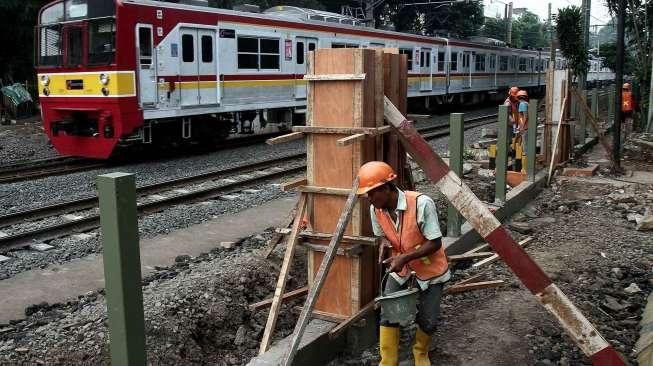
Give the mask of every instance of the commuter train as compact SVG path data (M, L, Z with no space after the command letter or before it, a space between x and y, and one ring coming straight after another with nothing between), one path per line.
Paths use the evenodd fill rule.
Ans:
M121 146L177 141L216 140L287 131L295 124L302 123L306 109L306 53L319 48L382 47L398 48L408 59L408 98L422 98L427 104L472 103L503 94L510 84L532 89L544 86L544 74L549 62L547 52L513 49L484 43L400 33L367 27L354 18L332 13L287 6L277 6L261 13L218 9L202 5L202 0L180 0L173 2L146 0L57 0L41 8L36 31L38 40L35 52L43 126L57 151L63 155L106 159ZM610 78L598 64L590 80Z

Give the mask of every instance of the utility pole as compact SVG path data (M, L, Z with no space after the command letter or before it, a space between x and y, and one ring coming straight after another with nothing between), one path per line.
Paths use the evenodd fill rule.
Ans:
M512 48L512 24L513 6L513 2L509 2L507 6L508 6L507 26L507 30L506 41Z
M622 97L621 89L623 82L624 45L625 17L625 0L618 0L617 21L617 44L616 51L615 90L615 119L613 127L613 147L615 170L620 170L621 128L621 124L623 116L621 109Z
M651 59L651 74L650 79L649 100L648 109L647 126L645 131L649 133L653 133L653 56L649 56ZM652 40L652 45L653 43L653 38Z
M555 69L556 50L555 45L555 41L554 28L552 24L552 4L548 2L548 24L549 28L550 44L550 56L549 61L554 67Z
M589 40L590 24L590 20L591 0L583 0L582 3L583 27L583 42L585 50L589 50ZM582 90L586 90L587 69L584 69L579 78L579 85Z

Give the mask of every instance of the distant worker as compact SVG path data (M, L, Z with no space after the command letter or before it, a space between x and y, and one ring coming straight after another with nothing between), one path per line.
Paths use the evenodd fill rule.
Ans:
M508 96L504 102L504 106L505 105L510 107L509 118L509 125L511 128L513 133L516 132L516 128L518 121L518 104L519 102L517 96L520 90L517 86L513 86L509 89Z
M435 203L431 198L418 192L404 191L397 188L392 182L397 176L388 164L378 161L372 161L363 165L358 172L359 184L358 195L366 194L371 203L370 212L374 235L382 238L381 252L386 247L391 247L391 257L383 261L384 255L380 254L380 262L387 265L389 274L384 290L385 295L405 289L412 283L416 282L418 287L418 302L416 320L418 326L412 351L416 366L431 365L428 353L432 335L435 331L440 311L440 302L444 284L451 276L443 246ZM382 304L381 308L380 345L381 365L398 365L400 325L389 322Z
M622 87L622 101L621 105L623 128L625 134L624 139L632 131L633 127L633 113L635 109L635 102L630 83L624 83Z
M528 94L526 90L520 90L517 95L518 101L518 115L515 140L515 171L519 171L526 172L526 150L528 127L528 109L529 105L528 100Z

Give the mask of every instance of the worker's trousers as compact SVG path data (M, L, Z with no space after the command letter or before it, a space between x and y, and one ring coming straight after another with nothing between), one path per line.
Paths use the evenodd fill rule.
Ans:
M443 283L430 284L428 288L423 291L418 287L419 291L418 296L417 313L415 321L422 331L430 335L434 333L437 327L438 320L440 313L440 305L443 288ZM384 291L386 295L398 291L405 289L411 281L407 281L405 285L400 285L392 276L388 276ZM381 317L380 324L384 326L398 326L387 321L384 316L384 310L382 305L381 310Z

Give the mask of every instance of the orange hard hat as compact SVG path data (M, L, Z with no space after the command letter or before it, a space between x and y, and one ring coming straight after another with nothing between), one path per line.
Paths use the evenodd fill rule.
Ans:
M528 94L526 90L520 90L517 94L517 96L518 98L523 96L524 97L528 97Z
M377 161L370 161L361 166L358 173L359 185L357 192L360 195L367 193L369 191L395 179L397 176L392 167L385 162Z
M516 97L520 89L516 86L514 86L509 89L509 96L514 97Z
M622 87L622 89L626 89L630 90L631 88L631 84L629 83L624 83Z

